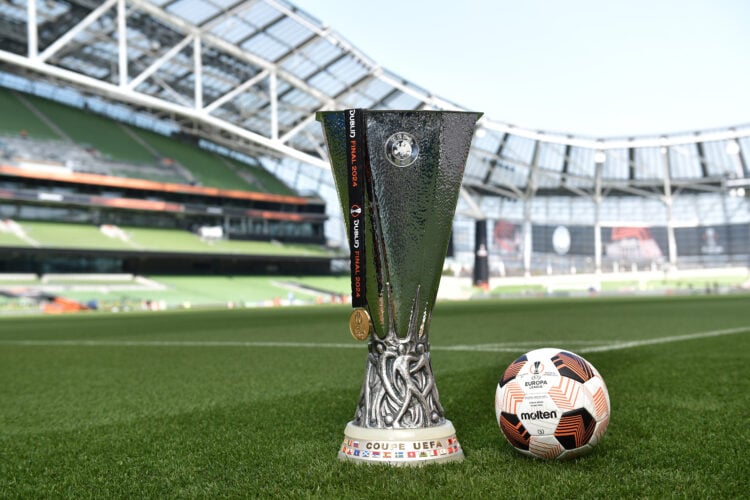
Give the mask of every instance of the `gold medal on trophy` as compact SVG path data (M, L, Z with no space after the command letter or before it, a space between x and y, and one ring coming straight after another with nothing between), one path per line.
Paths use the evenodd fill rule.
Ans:
M349 325L350 331L353 337L358 340L363 341L368 338L370 329L370 317L367 311L363 308L355 308L349 318Z

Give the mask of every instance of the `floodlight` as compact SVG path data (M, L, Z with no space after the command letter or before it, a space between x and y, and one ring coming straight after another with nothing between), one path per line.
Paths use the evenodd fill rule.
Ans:
M726 143L726 150L727 154L731 155L735 155L739 154L740 150L740 146L736 140L732 140Z

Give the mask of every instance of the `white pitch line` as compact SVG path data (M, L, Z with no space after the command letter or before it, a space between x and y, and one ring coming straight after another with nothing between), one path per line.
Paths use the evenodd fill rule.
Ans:
M600 352L605 352L643 346L677 342L730 335L750 332L750 326L744 326L735 328L709 331L682 335L661 337L624 342L620 342L612 344L580 349L579 352L583 353Z
M63 346L120 347L277 347L300 348L362 349L364 344L346 343L284 342L264 341L166 341L112 340L0 340L0 346ZM605 352L643 346L677 342L744 333L750 333L750 325L736 328L708 331L682 335L661 337L624 342L616 341L607 344L575 349L580 353ZM531 346L584 344L595 342L578 340L562 341L539 340L509 343L443 346L433 346L432 351L469 352L520 352L526 350Z
M273 341L155 341L101 340L0 340L0 345L19 346L61 347L69 346L96 347L279 347L302 348L361 349L364 344L346 343L281 342ZM572 340L568 341L543 341L539 340L510 343L483 344L471 345L438 346L430 347L434 351L477 352L516 352L525 350L536 345L543 345L601 344L601 341Z
M601 346L602 341L582 340L532 340L526 341L497 343L477 344L468 344L448 346L441 346L431 347L432 350L467 352L515 352L524 351L537 346L544 345L548 346L571 345L583 345L592 344L596 346Z

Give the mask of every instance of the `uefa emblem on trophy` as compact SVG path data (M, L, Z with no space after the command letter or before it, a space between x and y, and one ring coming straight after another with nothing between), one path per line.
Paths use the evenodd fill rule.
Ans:
M463 453L452 424L444 415L431 365L428 334L464 170L476 122L482 113L443 111L378 111L351 109L317 113L317 119L322 123L334 178L346 223L351 255L352 302L354 308L349 321L350 331L355 338L368 341L365 377L354 418L346 427L338 458L360 462L410 465L461 460Z

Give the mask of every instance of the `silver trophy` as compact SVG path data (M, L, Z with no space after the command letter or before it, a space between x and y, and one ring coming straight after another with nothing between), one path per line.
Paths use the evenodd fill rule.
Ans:
M376 111L352 110L317 113L317 119L322 123L333 173L347 228L351 253L352 303L355 308L350 318L350 328L353 335L362 340L369 339L365 377L354 418L346 427L338 458L352 461L398 465L416 465L464 459L452 422L445 418L431 366L428 334L464 170L476 122L482 113L431 111Z

